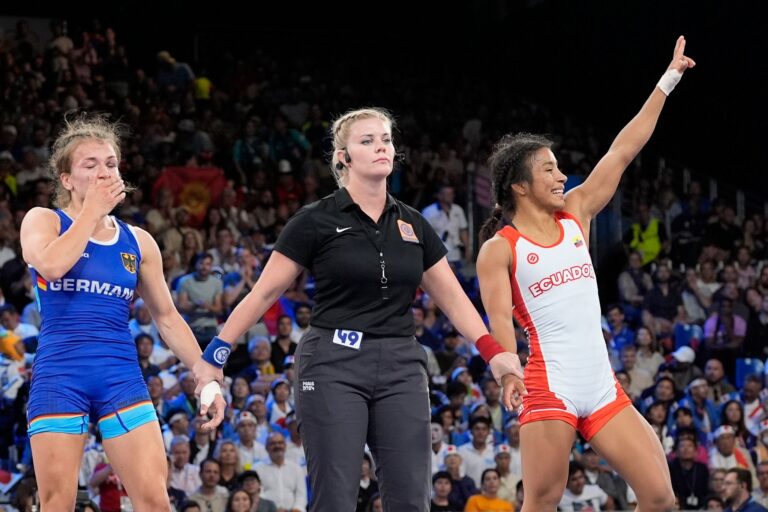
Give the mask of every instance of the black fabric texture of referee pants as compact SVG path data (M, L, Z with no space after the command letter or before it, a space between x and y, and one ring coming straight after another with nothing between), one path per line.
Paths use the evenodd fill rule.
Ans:
M414 337L382 337L364 336L359 350L333 343L334 330L311 327L304 335L296 352L296 365L298 372L295 382L295 394L298 423L307 458L312 497L311 512L353 512L356 507L365 442L372 452L385 512L425 512L429 510L431 485L430 431L430 411L425 351Z

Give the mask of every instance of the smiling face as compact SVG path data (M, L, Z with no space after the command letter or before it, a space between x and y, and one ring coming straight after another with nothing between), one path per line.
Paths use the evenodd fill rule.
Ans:
M565 206L564 188L567 178L560 170L557 165L557 160L549 147L542 147L535 152L531 159L531 181L518 183L513 185L513 192L529 200L539 207L547 210L556 211L562 210Z

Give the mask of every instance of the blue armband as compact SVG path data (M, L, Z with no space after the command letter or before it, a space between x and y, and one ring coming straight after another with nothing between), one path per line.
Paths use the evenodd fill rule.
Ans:
M217 336L215 336L208 345L202 355L202 359L214 366L218 368L223 368L232 350L232 346Z

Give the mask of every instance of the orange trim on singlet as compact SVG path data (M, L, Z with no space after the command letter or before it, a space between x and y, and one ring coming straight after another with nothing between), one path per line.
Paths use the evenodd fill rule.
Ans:
M86 413L56 413L52 414L48 414L40 415L36 417L29 422L29 425L37 421L45 419L57 418L64 419L68 419L82 417L86 416Z
M146 400L148 401L142 401L126 407L119 409L115 412L109 414L103 417L98 420L100 422L109 419L113 417L119 413L124 413L128 411L132 410L146 404L152 405L152 401Z
M535 409L544 409L566 411L567 409L563 401L552 392L549 387L546 365L541 352L538 332L528 310L515 277L516 266L513 262L510 278L510 282L513 298L513 315L520 325L527 329L530 354L525 368L524 381L528 394L523 400L523 408L521 420ZM508 226L498 233L507 239L512 251L514 261L516 250L516 243L521 233Z
M613 401L596 411L588 417L579 419L578 424L578 429L587 442L596 434L614 417L622 410L626 407L631 405L631 401L627 396L623 389L614 376L617 395Z
M563 240L565 231L556 214L554 219L558 220L557 224L560 231L557 241L550 245L543 245L533 240L521 233L515 228L509 225L508 225L501 229L498 233L506 238L514 237L516 241L519 236L537 247L546 249L548 248L552 248L560 244Z
M564 211L556 212L555 217L559 220L564 219L568 219L574 221L580 229L582 235L586 238L584 230L582 225L578 218L572 214L568 212Z

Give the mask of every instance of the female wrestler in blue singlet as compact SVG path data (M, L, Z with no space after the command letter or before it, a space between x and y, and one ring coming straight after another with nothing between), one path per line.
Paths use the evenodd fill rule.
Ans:
M138 365L135 346L128 328L130 306L137 291L149 308L164 339L184 363L192 369L200 387L222 377L220 370L201 360L201 352L187 324L177 312L163 278L160 250L148 232L129 226L107 214L125 197L125 186L119 174L120 149L116 127L99 117L81 118L69 123L54 144L51 166L57 179L56 210L33 208L25 217L20 231L24 258L31 268L42 324L31 387L28 416L34 465L43 510L72 510L76 500L77 478L89 421L98 422L108 458L122 481L136 511L170 510L166 489L167 464L158 422ZM223 418L224 403L219 394L210 411L216 415L207 426L213 429Z

